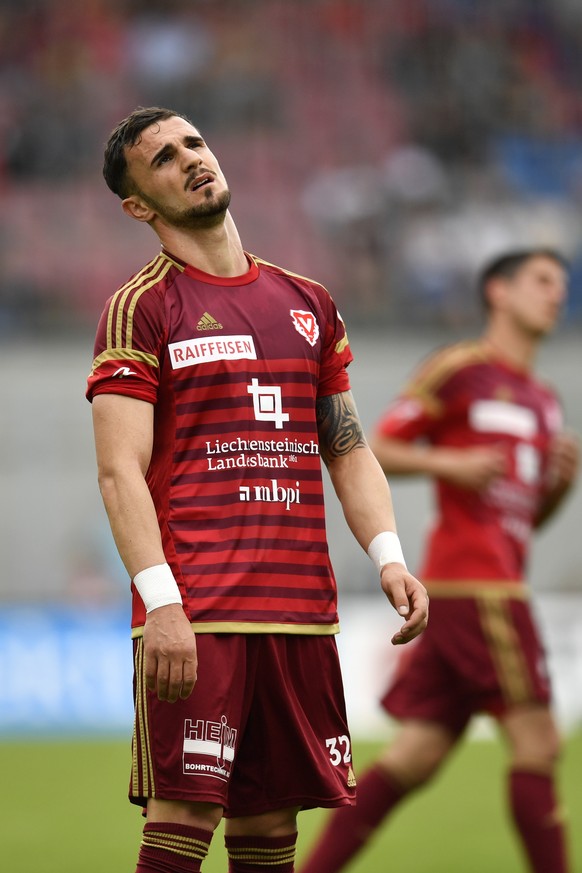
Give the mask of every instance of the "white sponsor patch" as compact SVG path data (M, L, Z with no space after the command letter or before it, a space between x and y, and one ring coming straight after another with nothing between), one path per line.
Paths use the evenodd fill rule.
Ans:
M226 746L221 742L206 740L189 739L184 738L183 749L184 753L204 755L218 758L216 759L233 762L234 758L234 748Z
M476 431L483 432L493 432L509 434L522 439L532 439L537 433L537 422L536 417L532 410L518 405L502 401L488 400L480 400L471 404L469 411L469 422Z
M400 421L411 421L420 417L424 411L420 402L416 399L402 398L393 402L389 409L390 415Z
M205 338L194 338L170 344L168 348L173 369L181 368L203 363L224 360L257 359L253 336L249 335L233 335L213 339Z
M238 731L228 725L226 716L222 715L218 721L184 719L183 759L183 773L190 775L202 775L227 782L230 777L230 773L235 757L236 740Z

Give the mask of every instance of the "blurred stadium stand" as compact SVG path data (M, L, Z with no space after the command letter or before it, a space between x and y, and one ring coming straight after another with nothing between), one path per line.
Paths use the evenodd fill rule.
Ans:
M128 610L126 576L115 553L97 491L89 410L83 395L95 326L105 299L158 251L155 236L125 217L101 178L102 149L111 127L137 105L166 104L192 117L217 153L233 191L232 209L248 250L326 283L346 318L357 357L352 376L364 425L369 428L415 362L439 342L478 328L479 314L472 288L475 270L488 257L507 247L541 243L561 248L574 264L570 300L563 327L544 352L542 369L562 390L571 425L582 434L582 400L579 383L582 294L582 3L568 0L172 0L0 0L0 352L0 670L13 678L0 692L0 730L23 730L28 718L20 688L32 688L16 675L39 663L62 683L44 701L28 700L53 728L95 725L88 697L70 710L81 675L63 664L83 666L73 642L89 631L80 617L88 610L117 653L121 611ZM557 674L560 711L567 724L582 723L581 566L579 527L582 496L579 488L534 552L533 583L542 601ZM341 591L346 643L361 652L378 637L368 632L370 594L378 589L370 566L346 532L334 499L329 498L330 538ZM401 534L412 566L418 554L419 530L431 511L425 491L409 483L394 487ZM108 726L116 728L129 712L106 659L101 672L85 676L96 697L113 688ZM346 676L362 722L375 724L369 707L377 689L365 686L361 664L357 679ZM39 644L23 659L31 633Z
M104 299L154 252L158 243L122 216L117 201L105 189L100 172L103 143L113 125L136 105L167 104L193 117L219 156L234 191L233 210L249 250L327 283L348 318L365 323L368 319L410 324L471 325L477 314L466 284L478 263L507 245L542 242L563 248L575 265L568 322L579 327L582 316L582 231L579 219L582 187L582 6L573 0L369 0L146 0L89 0L79 5L63 0L4 0L0 5L0 188L3 205L0 232L0 333L68 331L94 323Z

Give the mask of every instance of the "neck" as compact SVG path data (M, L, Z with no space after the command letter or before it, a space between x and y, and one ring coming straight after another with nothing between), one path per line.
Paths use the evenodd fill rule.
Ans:
M164 248L182 260L202 271L216 276L231 277L244 274L248 269L248 264L236 226L230 212L226 212L224 222L214 226L193 231L182 228L177 228L166 225L154 228Z
M483 335L483 340L494 350L497 357L514 368L526 371L533 370L541 337L523 331L519 331L504 323L490 323Z

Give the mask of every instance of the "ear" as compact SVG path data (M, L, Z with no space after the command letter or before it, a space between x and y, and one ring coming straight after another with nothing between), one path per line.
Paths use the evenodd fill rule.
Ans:
M509 281L503 277L499 276L489 280L486 290L486 295L489 307L492 308L498 308L503 305L504 300L506 299L509 288Z
M127 215L136 220L147 223L151 221L155 214L154 210L149 207L145 201L138 195L131 195L122 201L122 208Z

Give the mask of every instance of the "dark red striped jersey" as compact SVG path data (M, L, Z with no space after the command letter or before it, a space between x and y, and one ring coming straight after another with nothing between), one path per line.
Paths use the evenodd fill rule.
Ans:
M457 448L490 445L502 447L507 457L506 472L483 492L463 489L441 479L436 482L438 513L428 541L426 554L418 575L437 593L434 583L453 583L451 594L466 582L472 589L477 584L511 585L510 592L523 581L533 525L547 487L547 463L550 440L562 427L562 411L554 392L530 374L510 367L495 356L490 346L481 341L472 341L439 350L424 363L378 424L378 432L382 435L411 441L423 439L436 446Z
M106 392L131 396L154 404L154 445L147 481L157 512L165 554L180 586L184 607L197 632L250 632L337 633L337 595L325 530L323 488L316 419L316 398L350 390L346 368L352 359L344 325L328 292L319 284L248 255L249 271L231 279L205 274L164 251L108 300L97 331L93 368L88 380L87 398ZM133 629L138 636L145 621L144 605L133 587Z

